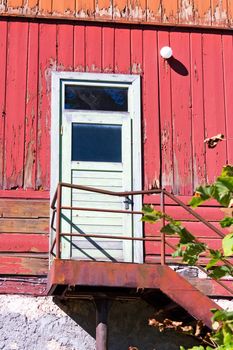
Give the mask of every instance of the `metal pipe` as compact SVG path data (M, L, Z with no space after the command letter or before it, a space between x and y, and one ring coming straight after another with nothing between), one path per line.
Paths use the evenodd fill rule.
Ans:
M56 226L56 258L59 259L60 259L61 255L60 248L60 238L61 238L60 234L61 226L61 203L62 193L62 189L60 185L58 185L57 192L57 209Z
M165 243L166 245L165 238L166 240L165 234L164 232L161 232L161 265L165 265L166 264L165 257L165 249L166 251ZM161 212L165 214L164 196L164 193L165 192L161 191L160 198L161 199L160 204ZM162 227L166 226L165 225L165 219L163 215L162 222Z
M107 299L95 299L96 311L96 350L107 350L108 348L108 321L109 303Z
M87 207L88 208L80 207L62 206L61 209L72 210L88 211L99 212L116 213L134 214L144 215L142 211L136 211L122 210L104 209L91 208Z
M211 229L216 233L223 238L226 236L219 230L214 226L211 224L201 216L198 214L192 209L186 205L180 200L170 193L165 190L163 190L165 195L172 199L175 202L182 207L192 215Z
M141 241L153 241L158 242L160 241L160 237L156 238L141 238L137 237L121 236L108 235L92 234L66 233L60 233L60 236L75 237L84 237L89 238L87 237L98 238L115 239L124 240Z

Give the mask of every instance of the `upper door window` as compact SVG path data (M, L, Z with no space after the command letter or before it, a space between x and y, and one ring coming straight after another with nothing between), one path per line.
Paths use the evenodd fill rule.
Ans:
M89 85L80 85L67 84L65 87L65 109L76 110L88 110L105 111L109 111L128 112L128 87L97 86Z

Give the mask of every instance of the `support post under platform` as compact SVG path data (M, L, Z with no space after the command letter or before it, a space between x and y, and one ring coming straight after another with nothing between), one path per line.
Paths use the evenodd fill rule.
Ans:
M96 311L96 350L107 350L108 348L108 321L109 301L106 299L95 299Z

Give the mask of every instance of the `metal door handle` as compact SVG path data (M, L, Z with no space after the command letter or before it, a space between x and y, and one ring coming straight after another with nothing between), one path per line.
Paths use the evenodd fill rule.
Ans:
M128 196L124 198L126 199L122 202L125 204L125 210L128 210L130 205L133 205L133 201L134 200L130 199Z

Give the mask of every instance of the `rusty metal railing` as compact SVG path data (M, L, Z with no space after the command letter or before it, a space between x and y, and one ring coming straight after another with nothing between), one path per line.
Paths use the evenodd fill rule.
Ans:
M120 210L97 208L92 208L68 206L62 206L62 189L67 188L79 190L117 197L122 197L142 195L160 195L160 210L164 213L166 212L165 197L169 198L173 202L184 209L187 212L214 232L221 238L224 238L224 233L184 203L178 198L164 189L158 189L135 191L117 192L100 189L79 185L60 182L58 185L51 204L52 214L51 223L51 227L56 233L56 234L51 246L50 253L51 254L58 259L61 259L61 237L75 237L98 238L115 239L146 242L161 242L160 262L162 265L166 264L166 246L168 246L175 251L176 247L169 242L166 241L166 236L164 233L160 233L160 237L134 237L97 234L67 233L61 232L61 216L62 210L99 212L143 215L143 211L125 210ZM233 290L226 285L221 280L216 280L216 282L232 294ZM203 268L200 264L196 264L197 267L208 275L208 271ZM223 261L229 266L233 266L229 260ZM164 226L166 219L162 219L161 225ZM196 242L200 241L196 238L195 238ZM54 247L55 249L56 253L54 253Z

